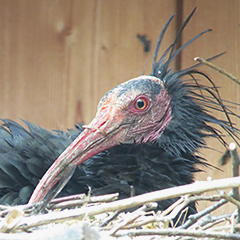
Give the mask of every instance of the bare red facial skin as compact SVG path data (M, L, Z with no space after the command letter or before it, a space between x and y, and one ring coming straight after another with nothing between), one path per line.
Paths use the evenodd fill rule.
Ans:
M85 126L85 129L60 156L48 170L40 181L33 193L28 203L36 203L42 201L45 197L59 180L66 177L67 174L78 165L95 155L105 150L122 143L143 143L155 140L162 132L168 124L171 119L171 113L170 98L161 81L155 77L141 76L141 77L134 79L120 85L116 88L101 101L96 116L88 126ZM123 87L135 80L139 81L144 80L149 82L153 81L159 83L160 92L154 97L154 102L149 96L142 94L135 89L131 88L129 91L126 87L126 96L122 96ZM139 99L142 99L144 105L140 104L137 108L136 103Z

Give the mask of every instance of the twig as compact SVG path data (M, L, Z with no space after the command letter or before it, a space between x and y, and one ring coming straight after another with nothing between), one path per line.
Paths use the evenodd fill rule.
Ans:
M32 204L24 204L26 205L11 206L6 210L1 211L0 213L0 217L4 217L5 216L10 212L14 210L23 211L25 213L32 210L32 206L33 208Z
M197 222L197 220L204 216L204 215L208 214L213 211L220 207L228 202L230 202L237 206L238 207L240 207L240 202L236 200L230 196L228 196L232 194L231 193L228 195L223 192L221 194L213 197L214 196L210 196L209 199L218 199L220 196L222 199L218 201L218 202L211 206L207 208L200 212L190 216L189 217L188 221L186 223L179 227L181 229L186 229L192 225ZM195 196L197 197L192 197L192 199L197 199L197 198L201 199L201 196Z
M153 216L145 216L145 219L138 222L135 222L131 224L124 227L124 229L128 229L137 228L145 225L150 223L157 222L158 222L158 221L157 217ZM163 220L162 218L161 221Z
M230 232L233 233L235 229L235 216L237 211L235 209L234 214L233 212L230 218L231 220L231 227Z
M4 205L0 205L0 211L7 210L11 208L11 206Z
M240 161L238 153L237 154L236 144L232 142L232 143L229 144L229 149L232 160L232 165L233 177L238 177L239 175L239 167ZM239 189L240 188L236 187L232 189L233 193L234 200L235 198L238 203L239 203ZM238 216L236 222L239 223L240 219L240 203L238 206Z
M52 200L50 203L48 209L52 209L50 210L57 209L61 209L73 207L80 206L86 203L90 203L105 202L109 202L113 201L117 199L119 195L120 194L116 193L114 194L110 194L99 196L95 196L82 198L78 199L77 196L71 200L71 198L64 198L60 199L63 201L59 201L59 198L56 204L52 204Z
M206 238L206 237L210 238L221 239L236 240L240 240L240 235L238 234L231 234L219 232L206 231L196 230L174 229L169 228L167 228L169 229L155 229L135 230L137 229L131 230L120 230L113 236L117 237L130 236L128 237L138 236L155 235L159 235L178 236L188 236L200 238Z
M209 207L200 212L193 215L190 215L188 221L186 223L179 227L179 229L186 229L190 226L194 224L199 219L205 215L208 214L214 210L218 208L227 203L228 202L224 199L221 199L220 201Z
M217 222L222 220L230 222L230 221L229 217L230 218L232 214L226 214L215 217L212 217L209 213L209 215L199 221L199 226L203 231L207 225L212 223Z
M198 196L191 196L187 198L192 202L200 201L202 200L207 201L205 200L212 201L218 201L222 199L222 196L220 195L213 195L209 196L205 195L202 195Z
M166 209L161 213L161 215L162 217L167 215L168 214L174 209L182 203L184 202L184 200L182 197L179 199Z
M229 202L230 202L235 205L239 208L240 208L240 202L235 199L229 195L233 195L230 193L228 196L227 194L223 192L222 194L221 194L224 199L225 199Z
M206 230L212 227L213 226L214 226L227 220L223 218L221 219L219 219L215 221L211 222L207 224L203 227L200 229L205 230Z
M23 217L23 212L15 209L13 210L7 214L7 215L1 223L0 228L0 232L4 233L8 233L11 232L14 227L20 222Z
M101 223L100 227L105 227L106 226L114 219L122 212L119 211L115 211L114 214L113 214L102 223Z
M206 65L211 68L221 73L229 78L235 82L240 85L240 83L238 79L234 76L226 71L226 70L216 66L216 65L213 64L208 61L204 60L204 59L199 57L195 57L194 60L199 62L205 65Z
M67 201L73 200L77 200L86 198L86 194L77 194L69 196L67 196L53 199L53 201L52 199L50 203L51 205L54 204L61 203Z
M52 200L49 204L49 205L48 209L52 210L57 209L61 209L73 207L80 206L86 203L108 202L116 200L119 195L119 193L115 193L113 194L109 194L98 196L93 196L89 198L89 197L84 194L80 194L64 197L57 198ZM6 206L6 210L1 211L0 213L0 217L4 217L7 214L13 210L17 209L19 211L23 211L27 213L33 209L33 205L31 204L24 204L26 205L10 206Z
M157 204L155 203L149 203L151 204L147 204L138 209L133 212L129 214L130 216L112 229L109 234L109 235L113 235L121 228L122 228L128 224L132 222L136 219L140 217L140 216L144 216L146 213L146 211L157 207Z
M240 164L240 160L239 156L237 152L237 147L235 143L233 142L229 144L229 149L232 160L235 163L233 164L239 166ZM238 176L239 172L237 169L234 173L234 177L239 176L239 174Z
M171 188L153 192L144 194L126 199L116 201L109 203L104 203L99 206L83 207L85 208L64 211L58 212L51 212L47 214L43 215L33 216L30 218L24 218L19 225L17 229L27 229L38 226L47 224L53 222L63 222L67 220L78 219L82 219L85 215L92 216L97 214L119 210L120 211L126 209L143 205L149 202L155 202L163 200L170 198L173 198L192 193L193 194L198 194L204 192L213 190L240 186L240 177L236 177L234 178L229 178L204 182L205 181L197 182L192 184ZM226 200L222 200L223 204L227 201Z
M213 231L218 231L229 230L231 227L231 225L223 225L225 226L221 226L210 229ZM236 229L240 229L240 224L237 224L233 227Z

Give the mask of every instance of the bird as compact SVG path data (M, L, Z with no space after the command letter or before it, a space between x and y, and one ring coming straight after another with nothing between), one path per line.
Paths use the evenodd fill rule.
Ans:
M176 44L179 37L196 10L194 9L180 28L174 40L158 60L158 52L165 33L174 15L169 18L161 31L153 57L152 70L149 75L142 75L122 83L105 94L100 101L98 105L96 116L89 125L76 124L74 129L63 131L56 130L50 131L30 122L23 120L27 128L9 119L2 119L3 123L0 127L0 203L12 205L29 203L34 204L58 196L64 196L79 193L87 193L90 185L92 195L98 195L118 192L120 199L130 197L133 188L136 195L158 190L192 183L194 179L194 173L201 171L200 166L211 166L201 155L201 150L208 147L205 142L205 138L216 138L222 146L227 147L223 134L228 134L239 146L240 134L239 129L232 123L231 116L239 117L230 107L225 105L219 93L217 88L209 77L197 69L198 64L186 69L173 71L170 66L177 55L191 43L211 30L203 31L177 49ZM170 206L176 199L169 199L158 202L158 209L163 210ZM212 110L224 113L225 119L215 117ZM189 207L189 214L196 213L196 205L192 203ZM203 84L197 77L204 77L209 84Z

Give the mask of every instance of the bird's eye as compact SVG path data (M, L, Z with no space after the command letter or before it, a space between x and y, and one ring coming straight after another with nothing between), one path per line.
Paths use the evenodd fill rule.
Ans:
M134 106L136 110L145 110L148 106L149 103L147 98L143 97L139 97L141 98L138 98L135 102Z

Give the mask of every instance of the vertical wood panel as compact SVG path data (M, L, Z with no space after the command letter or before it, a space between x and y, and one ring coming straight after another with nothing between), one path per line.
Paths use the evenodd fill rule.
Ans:
M186 41L200 32L209 28L213 29L214 31L203 36L189 47L182 55L182 67L188 67L194 64L193 58L197 56L203 57L205 59L226 51L226 54L213 61L213 63L225 69L240 79L239 69L240 59L240 29L239 25L240 21L240 1L236 0L214 0L210 1L206 0L197 0L193 1L184 1L183 10L183 15L185 19L192 9L197 6L197 10L187 29L184 32L183 41ZM200 69L208 75L220 89L219 90L222 97L224 99L239 103L240 101L240 87L229 79L213 70L202 66ZM204 174L197 174L197 178L205 180L209 175L214 179L232 176L231 163L230 163L223 167L219 166L218 161L222 154L224 148L219 146L219 143L215 141L208 141L208 145L222 152L206 151L205 150L204 155L213 165L222 168L223 172L213 169L205 169L206 173ZM232 118L233 122L239 126L240 126L240 122L238 119ZM240 114L239 107L233 110ZM220 113L215 113L215 116L219 117ZM229 210L232 206L228 206L225 210ZM205 208L205 205L200 206Z
M51 5L48 1L29 1L25 0L19 1L10 1L0 1L0 25L1 29L0 40L0 52L1 92L0 96L1 108L1 117L5 117L13 119L22 118L42 124L46 126L58 126L65 125L66 97L69 49L68 44L68 36L71 32L71 1L51 1Z
M66 104L68 111L67 115L65 116L67 119L67 126L72 127L74 123L84 120L89 119L93 116L93 111L94 109L92 97L93 97L92 90L92 73L94 70L93 62L94 46L94 41L96 29L96 17L97 1L83 1L73 0L72 21L71 50L71 56L69 60L69 74L68 76L69 86L67 90L68 92L68 96ZM78 106L79 102L80 104L79 108Z
M109 90L118 84L131 78L142 74L143 68L154 48L161 29L165 22L172 13L176 11L176 1L170 1L137 0L131 1L123 0L114 1L104 0L102 1L96 1L92 7L93 14L91 16L84 14L85 8L83 2L75 1L76 5L74 9L74 36L75 46L72 51L71 70L71 74L70 78L76 88L74 94L71 98L73 99L71 105L81 100L83 120L87 123L92 119L95 114L97 104L101 97ZM143 46L136 37L137 33L142 34L146 34L152 42L152 48L151 53L147 53L143 52ZM176 31L175 26L176 24L173 20L173 24L166 37L163 47L166 47L169 42L168 39L172 39ZM146 72L149 73L151 64L148 64ZM83 15L78 13L83 11Z
M34 0L30 1L26 0L17 1L11 0L1 0L0 5L0 24L2 31L0 35L0 71L1 75L0 84L0 107L1 117L16 120L20 118L29 120L49 129L56 128L65 129L73 126L76 120L81 118L87 123L92 119L95 113L97 103L103 94L117 84L141 74L150 53L144 53L142 44L136 38L137 33L146 34L152 42L152 53L159 33L163 25L169 16L176 11L176 0L164 1L143 0L123 1L119 0L113 1L109 0L97 1L66 0L40 1ZM172 39L175 34L175 22L168 33L163 46L167 46L167 39ZM149 73L150 65L149 63L145 72Z

